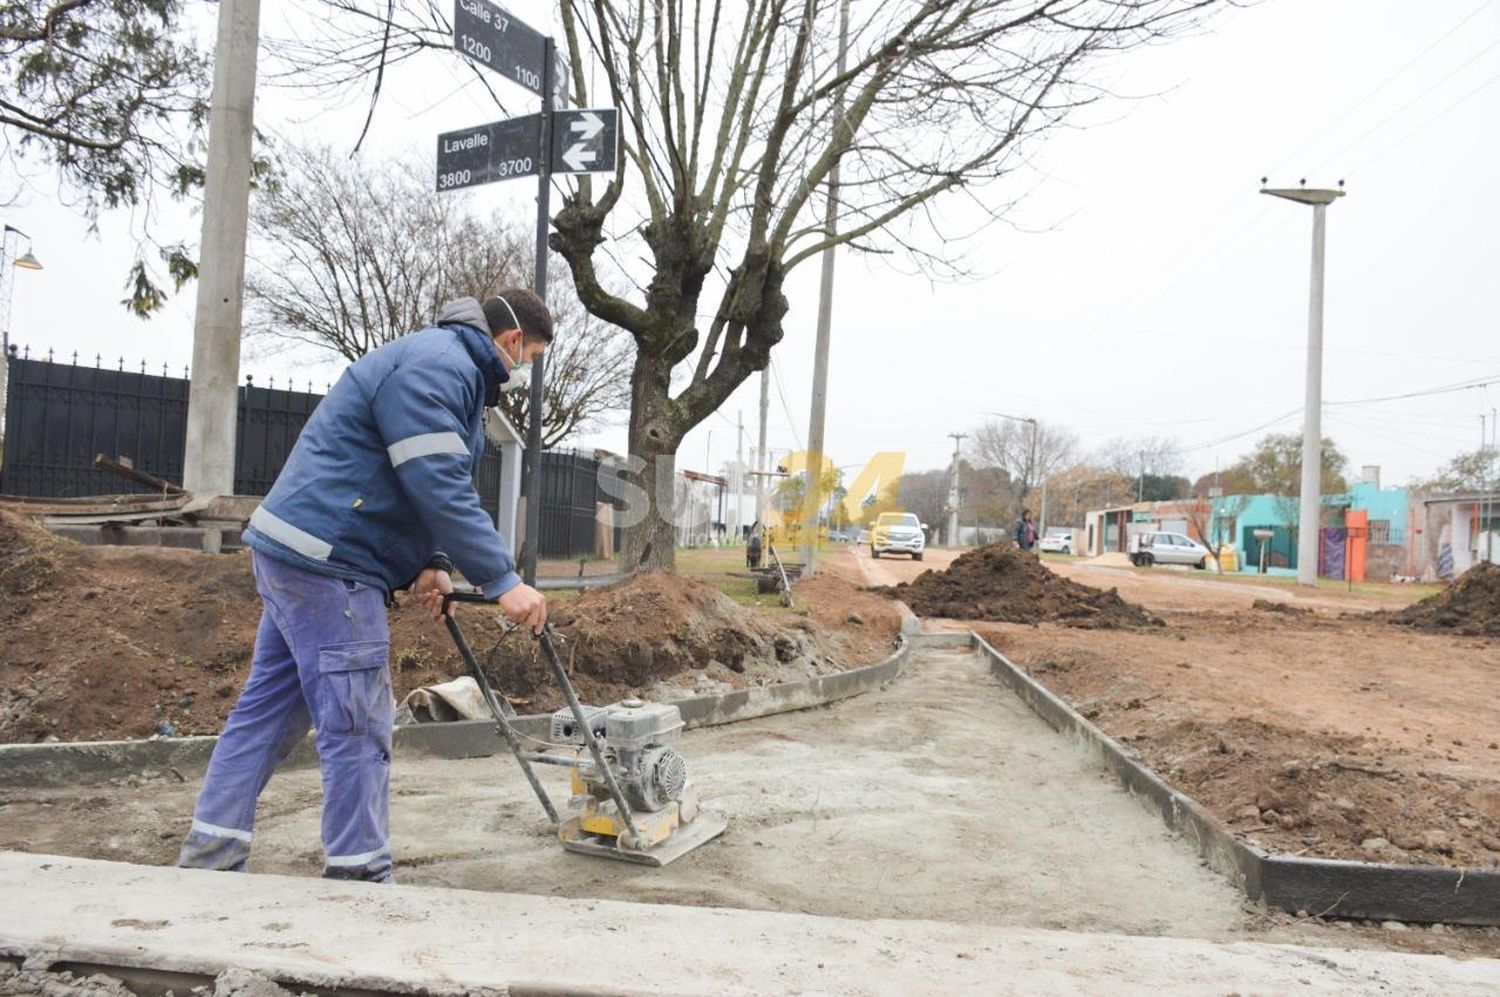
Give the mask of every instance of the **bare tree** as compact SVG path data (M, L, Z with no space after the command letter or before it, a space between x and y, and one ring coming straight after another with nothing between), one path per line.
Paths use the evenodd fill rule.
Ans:
M1216 574L1223 574L1222 555L1223 547L1234 543L1235 522L1248 503L1249 496L1212 497L1201 493L1182 506L1190 529L1207 548L1214 561Z
M1084 526L1086 512L1118 505L1135 499L1135 483L1123 475L1092 463L1080 462L1059 470L1049 478L1049 521L1077 528Z
M1013 486L1017 506L1024 505L1043 480L1072 463L1078 448L1078 438L1071 430L1043 422L1019 422L1012 420L994 419L973 430L971 451L977 464L1006 471Z
M765 368L789 306L783 290L789 273L832 247L891 254L938 275L961 271L963 232L939 231L934 212L947 196L986 222L1003 217L1010 204L1002 185L1041 136L1103 93L1084 79L1089 65L1192 29L1214 0L890 0L863 6L848 27L847 58L836 55L839 5L832 0L749 0L742 4L673 0L621 5L601 0L560 0L560 15L574 94L582 100L595 67L606 91L587 99L620 107L622 159L608 183L581 178L555 215L550 245L568 262L580 300L592 314L629 332L636 346L631 382L628 479L653 503L671 491L676 451L686 433L719 407L750 374ZM316 40L283 51L292 62L314 67L325 85L380 80L379 69L426 46L448 48L447 0L394 0L376 15L354 0L323 0L339 12ZM653 568L674 564L670 516L649 514L626 534L625 556ZM650 276L635 295L617 294L600 277L602 265L642 256ZM842 172L841 195L830 207L822 192L836 163Z
M1180 475L1186 462L1180 444L1176 438L1157 436L1115 437L1099 447L1092 459L1095 463L1127 477L1137 478L1144 474L1166 478Z
M465 202L435 194L429 169L395 161L351 168L348 159L325 148L292 148L281 154L274 181L257 193L251 214L256 253L247 276L248 332L265 343L309 346L352 361L406 333L432 323L444 301L464 296L482 299L505 285L530 285L533 263L526 227L500 216L481 218L468 214ZM625 336L586 313L574 297L565 293L551 297L559 337L548 355L543 444L553 446L592 421L626 406L630 344ZM504 394L501 407L519 428L529 419L527 392Z

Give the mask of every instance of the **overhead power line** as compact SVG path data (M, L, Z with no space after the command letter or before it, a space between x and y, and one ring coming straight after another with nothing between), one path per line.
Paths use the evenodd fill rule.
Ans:
M1347 107L1269 170L1267 175L1274 174L1322 136L1326 134L1393 82L1440 44L1458 31L1491 5L1491 0L1483 0L1465 16L1359 99Z
M1400 394L1370 398L1325 402L1325 407L1355 405L1394 401L1483 388L1492 384L1500 384L1500 373L1468 381Z
M797 425L789 406L774 361L768 361L772 375L782 407L788 421L788 425L798 446L799 451L804 449L801 435L798 430Z
M1306 172L1310 175L1321 171L1334 160L1359 144L1466 68L1500 45L1500 39L1497 39L1470 57L1432 84L1338 150L1326 158L1314 168Z

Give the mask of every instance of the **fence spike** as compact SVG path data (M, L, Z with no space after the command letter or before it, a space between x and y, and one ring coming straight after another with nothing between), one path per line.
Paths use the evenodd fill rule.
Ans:
M72 356L72 364L77 367L78 361L78 354L77 350L74 350Z
M253 386L253 374L246 373L246 382L247 386Z
M140 364L140 372L143 376L146 372L146 362L144 358Z
M23 352L23 359L29 360L30 356L30 349L29 344L25 344Z
M54 358L54 352L52 347L48 347L48 361L49 363L53 362Z
M96 353L96 369L100 368L102 364L102 353Z
M164 379L168 376L168 364L164 360L162 370L162 375Z
M270 390L274 390L275 378L273 374L269 379L268 385Z
M183 380L190 380L190 369L188 365L184 365L183 372Z
M123 372L123 366L124 362L123 355L121 355L118 360L118 370Z

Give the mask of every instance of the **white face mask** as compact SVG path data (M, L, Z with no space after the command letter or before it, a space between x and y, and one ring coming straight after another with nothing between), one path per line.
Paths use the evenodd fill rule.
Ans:
M512 356L502 348L502 352L508 368L508 380L501 386L501 391L507 393L529 390L531 363L523 362L517 357Z
M523 392L529 390L531 369L530 362L513 366L509 372L509 377L502 387L502 391L509 393L514 392Z

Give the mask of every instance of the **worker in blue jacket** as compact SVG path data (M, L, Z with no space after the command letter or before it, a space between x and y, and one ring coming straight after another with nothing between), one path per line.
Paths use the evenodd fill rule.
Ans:
M185 867L243 871L249 855L257 800L279 762L315 727L324 796L322 827L326 877L387 882L391 877L388 805L394 703L388 663L389 635L386 611L395 591L409 587L437 619L455 567L513 622L539 630L547 619L545 598L518 577L511 551L481 504L471 476L484 447L484 409L497 403L503 384L545 349L553 336L551 314L537 294L509 288L484 302L464 298L445 306L436 324L381 347L352 364L314 411L270 492L252 516L245 535L263 608L249 677L214 750L178 862Z

